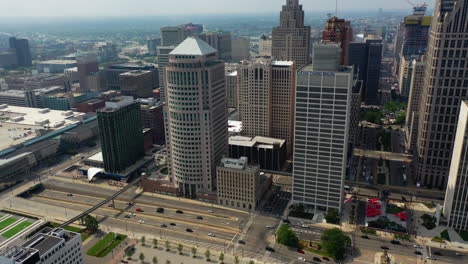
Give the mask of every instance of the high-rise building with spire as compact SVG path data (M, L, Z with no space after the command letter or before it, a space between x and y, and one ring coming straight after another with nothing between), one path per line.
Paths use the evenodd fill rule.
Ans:
M429 187L435 187L444 188L447 184L451 159L454 147L455 133L457 129L457 121L462 100L467 99L468 83L468 76L466 68L468 64L467 54L468 50L468 0L437 0L431 24L429 45L427 54L423 89L421 95L418 132L417 153L415 157L417 164L416 172L417 180Z
M169 61L165 69L166 95L165 117L166 123L166 139L170 152L169 167L171 177L174 183L185 196L193 198L199 193L214 192L216 184L216 167L228 150L227 102L226 98L224 62L218 59L216 50L198 37L188 37L172 51L169 54Z
M280 15L280 26L273 28L272 35L272 55L276 60L289 61L293 61L296 65L298 69L303 66L309 63L310 59L310 34L311 30L309 26L304 26L304 11L298 0L287 0L286 5L283 5Z

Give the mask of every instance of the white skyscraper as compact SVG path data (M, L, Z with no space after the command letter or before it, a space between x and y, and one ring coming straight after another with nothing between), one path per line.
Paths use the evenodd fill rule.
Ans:
M325 211L331 208L340 210L343 199L343 188L346 170L350 119L351 102L353 87L359 83L354 78L353 67L340 66L341 56L341 50L338 44L319 44L314 47L314 64L305 66L298 72L296 97L293 176L293 203L301 203L320 211Z

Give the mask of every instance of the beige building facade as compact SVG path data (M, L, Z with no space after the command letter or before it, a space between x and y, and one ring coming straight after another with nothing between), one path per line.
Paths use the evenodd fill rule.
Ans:
M248 164L248 160L245 156L238 159L223 158L217 168L218 190L217 188L218 203L225 206L238 208L244 210L254 210L257 208L260 197L259 193L260 191L260 170L259 166L253 166Z

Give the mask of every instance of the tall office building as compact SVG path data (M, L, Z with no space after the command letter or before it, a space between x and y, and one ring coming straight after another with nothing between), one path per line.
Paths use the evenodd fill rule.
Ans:
M21 67L31 67L32 65L32 59L30 47L29 45L29 41L26 39L21 39L14 37L10 37L9 41L10 47L10 49L15 49L16 56L17 60L17 65Z
M170 174L175 184L186 197L195 197L198 193L211 192L216 189L216 168L223 155L227 153L228 141L227 112L224 62L218 60L216 50L197 37L188 37L169 54L169 62L166 68L166 97L165 116L167 133L166 138L167 144L170 150L170 157L169 162Z
M420 56L418 59L413 60L410 67L412 72L409 83L410 83L409 95L406 118L406 149L410 153L414 153L416 146L417 138L418 134L419 112L420 107L421 93L423 89L424 81L425 65Z
M243 126L241 134L248 137L255 137L257 136L277 138L286 140L287 148L288 153L292 153L293 145L294 123L293 125L294 113L295 75L296 69L294 63L289 61L277 61L269 57L257 57L254 62L242 62L238 70L238 94L239 116Z
M468 1L462 0L437 0L431 26L429 46L427 54L424 82L420 106L418 137L418 151L416 158L418 163L416 175L418 180L429 186L443 188L447 185L450 162L454 143L457 120L462 99L467 99L468 81L468 76L465 69L468 64L467 58L468 46L468 18L466 14L468 7Z
M341 54L339 44L319 44L314 46L313 64L302 68L298 73L297 81L294 148L293 183L293 202L305 204L317 210L324 211L332 208L340 210L343 200L343 189L346 171L350 120L351 101L353 88L358 82L354 77L353 67L341 66Z
M142 123L140 109L140 105L134 102L133 97L121 96L106 102L106 107L101 109L97 113L100 139L102 147L102 152L104 164L104 168L107 173L119 173L123 171L127 168L133 165L144 156L144 149Z
M164 116L164 103L157 99L151 98L147 98L143 99L136 99L141 105L141 111L143 128L150 128L152 135L154 144L165 145L165 139Z
M151 55L156 55L157 49L157 47L161 45L161 38L148 38L147 41L147 45L148 53Z
M349 46L349 50L348 65L354 66L355 72L358 72L359 80L363 80L363 97L366 104L379 104L379 95L378 91L380 88L380 75L383 45L381 37L370 36L362 42L351 42Z
M286 5L283 5L280 15L280 26L273 28L272 35L272 55L276 60L285 61L293 61L298 69L304 65L308 64L310 60L310 40L311 30L309 26L304 26L304 12L301 5L299 4L299 0L287 0Z
M457 130L455 136L454 146L449 173L449 177L444 202L444 213L448 221L447 227L448 227L458 230L468 230L468 209L467 205L468 201L468 101L464 100L461 103L460 113L458 119Z
M351 26L351 22L343 19L339 19L336 17L332 17L328 19L323 32L322 41L325 43L340 43L342 51L342 58L341 65L348 65L349 44L353 39L353 31Z
M272 41L271 37L268 37L264 35L262 35L259 40L259 56L272 56Z
M168 46L177 45L181 43L189 34L188 30L183 26L177 26L173 27L164 27L160 29L161 37L161 45L164 46Z
M117 64L111 65L102 72L107 83L107 88L113 90L121 90L121 85L119 75L126 72L138 70L145 71L151 71L152 75L152 84L153 90L159 87L159 72L157 68L153 65L149 65L133 64L130 63L126 64Z
M218 58L223 61L228 62L232 61L232 54L233 50L232 43L232 37L230 32L223 32L220 31L216 32L210 32L199 35L198 37L205 42L218 51Z
M427 51L429 38L429 31L431 24L431 16L424 16L426 7L414 7L414 12L411 16L406 16L399 32L401 35L401 45L398 47L397 54L404 57L414 55L423 55Z
M157 47L157 53L158 69L159 77L160 97L162 101L166 101L165 90L165 86L166 82L165 79L166 75L165 72L165 68L169 61L169 53L177 46L171 45L173 46L161 46Z
M88 80L88 76L94 75L95 73L99 72L99 68L98 59L96 54L91 53L89 54L84 54L76 58L78 73L78 78L80 85L80 90L83 91L89 91L91 85L90 85Z
M197 24L190 23L181 25L182 26L188 31L189 36L194 36L202 33L204 29L204 28L203 24Z
M153 74L151 71L137 70L133 70L135 71L130 71L119 75L121 90L122 95L132 96L136 98L145 98L152 97L153 87Z
M236 71L226 71L226 83L227 103L229 108L238 108L238 72Z
M237 62L241 61L242 60L249 60L250 58L250 42L248 39L239 37L237 38L232 40L232 61Z

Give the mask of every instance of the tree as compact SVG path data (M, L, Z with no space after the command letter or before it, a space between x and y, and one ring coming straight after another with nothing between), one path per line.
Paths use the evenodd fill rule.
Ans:
M222 264L224 263L224 259L225 257L223 253L220 253L219 258L219 260L221 263Z
M234 258L235 264L239 264L240 262L239 257L238 256L234 256Z
M146 256L142 253L141 252L139 258L142 263L144 262L145 257Z
M165 242L166 247L166 251L170 251L170 242L168 241Z
M84 222L87 230L89 230L90 233L93 234L97 231L99 227L98 224L97 219L90 215L86 215L84 218Z
M291 247L297 247L298 241L298 239L295 233L289 229L289 225L285 224L282 224L278 230L277 233L277 242L284 245Z
M142 236L141 238L141 242L142 246L145 246L146 239L145 236Z
M154 241L153 242L154 248L159 248L157 247L158 245L158 240L156 238L152 240Z
M325 231L322 236L321 239L322 243L322 247L329 253L335 256L337 260L343 259L345 253L348 246L350 246L351 242L350 238L341 230L337 228L333 228L335 229L330 229Z
M183 250L183 246L184 245L180 244L178 246L179 255L182 255L183 253L182 254Z
M251 261L250 259L249 264L255 264L255 263L252 259Z
M195 247L192 247L191 251L192 251L193 258L196 258L197 250Z
M325 216L327 223L338 224L339 224L339 215L338 210L334 209L335 208L330 208L327 212Z
M401 124L405 122L406 118L406 112L401 112L397 115L395 123L396 122L397 124Z
M158 264L158 260L156 256L154 258L153 256L152 263L154 264Z
M210 261L211 252L207 249L205 253L205 258L206 256L207 261Z
M376 124L380 124L382 123L381 118L382 120L383 115L381 111L372 110L368 110L364 115L364 119L368 122Z
M128 249L125 251L126 257L127 255L128 260L131 260L133 258L131 257L133 253L132 250Z

